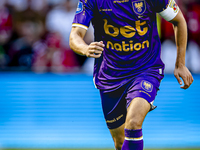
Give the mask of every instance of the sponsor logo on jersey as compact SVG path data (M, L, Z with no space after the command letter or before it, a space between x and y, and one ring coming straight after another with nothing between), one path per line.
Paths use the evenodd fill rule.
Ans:
M153 86L150 82L142 80L144 81L141 82L141 86L145 91L150 92L152 92L153 88Z
M107 41L106 47L108 48L106 49L112 49L112 50L128 52L133 51L139 51L146 48L149 48L150 44L148 40L142 41L141 43L137 43L133 41L133 38L136 34L140 36L143 36L147 34L148 30L147 22L145 21L141 21L143 22L139 21L141 20L135 21L135 27L128 25L127 26L115 27L114 25L110 24L108 24L108 20L104 19L104 28L105 34L106 34L112 37L122 36L128 39L126 41L122 41L119 43L118 43L111 41Z
M139 15L142 15L146 10L146 5L145 0L138 0L140 1L136 1L132 2L132 6L135 13Z
M79 1L76 12L76 14L81 13L83 10L83 3Z

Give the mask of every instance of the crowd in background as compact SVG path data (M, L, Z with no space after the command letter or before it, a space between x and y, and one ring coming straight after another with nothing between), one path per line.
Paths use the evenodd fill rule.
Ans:
M0 0L0 71L14 70L19 71L52 72L67 72L85 70L90 72L92 71L93 59L89 59L83 56L79 56L72 51L69 46L69 36L73 19L75 13L78 0ZM193 73L200 73L200 0L176 0L181 9L186 19L188 26L188 31L189 35L186 59L186 64ZM171 24L160 18L157 19L160 21L159 28L162 44L162 58L166 66L165 73L172 73L175 65L174 65L176 57L176 49L173 28ZM87 44L93 41L93 32L91 27L85 38Z

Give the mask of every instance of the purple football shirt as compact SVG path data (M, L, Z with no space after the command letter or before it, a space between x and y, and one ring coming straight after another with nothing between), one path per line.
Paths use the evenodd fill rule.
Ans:
M87 29L91 21L94 28L95 41L103 41L105 45L103 53L101 57L95 60L94 71L94 77L97 88L102 89L110 89L115 88L142 74L146 73L160 79L163 77L163 73L164 65L160 58L161 46L160 40L158 35L157 28L156 13L162 11L168 6L169 0L80 0L77 9L75 17L73 22L73 26L78 26Z

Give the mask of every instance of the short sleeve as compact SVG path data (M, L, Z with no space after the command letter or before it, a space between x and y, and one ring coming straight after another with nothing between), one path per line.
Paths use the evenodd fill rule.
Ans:
M162 10L164 11L159 12L159 13L165 20L170 21L174 18L175 18L179 11L179 7L178 6L174 0L170 0L169 4L167 5L166 9Z
M72 26L76 26L81 27L87 30L90 24L91 19L93 18L94 10L93 11L94 7L94 3L93 0L79 0L75 16L73 21Z
M153 2L153 6L156 12L160 14L165 20L169 21L173 19L178 14L179 10L179 8L175 1L176 0L154 0Z

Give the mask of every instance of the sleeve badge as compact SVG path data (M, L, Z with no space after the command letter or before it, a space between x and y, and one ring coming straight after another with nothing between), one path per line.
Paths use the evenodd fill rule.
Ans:
M82 12L83 10L83 3L79 1L76 11L76 14L78 14Z
M171 0L169 7L173 9L175 14L176 12L177 14L178 8L178 6L174 0Z

